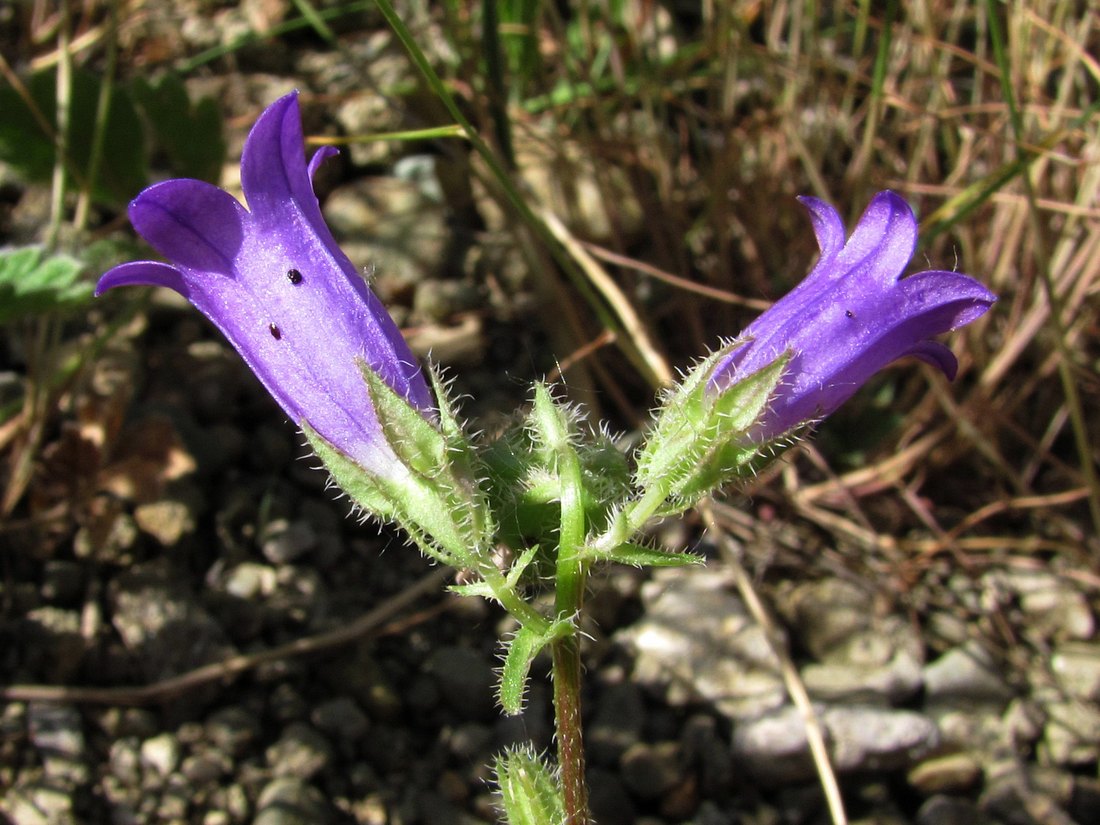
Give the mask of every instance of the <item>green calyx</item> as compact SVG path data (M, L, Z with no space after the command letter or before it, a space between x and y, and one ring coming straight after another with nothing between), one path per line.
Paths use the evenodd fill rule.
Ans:
M743 342L735 342L710 355L676 387L667 394L658 410L655 423L638 455L635 482L644 495L659 491L668 502L659 512L669 514L682 511L726 483L750 474L760 456L768 451L767 446L748 441L747 433L765 410L784 374L790 355L782 355L769 365L718 393L708 384L714 367Z
M439 394L440 414L438 423L431 422L388 386L377 373L364 364L363 373L382 432L398 460L385 475L375 474L358 465L303 422L304 435L335 481L360 508L400 525L427 555L456 568L477 569L492 546L495 530L489 504L477 481L473 449L450 409L434 371L431 376Z
M565 811L558 784L553 773L546 763L529 748L509 750L497 757L495 765L496 777L499 789L501 806L508 825L560 825L565 822Z

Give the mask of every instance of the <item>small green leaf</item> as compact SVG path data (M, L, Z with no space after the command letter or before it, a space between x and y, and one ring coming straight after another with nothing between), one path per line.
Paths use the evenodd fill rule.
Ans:
M64 255L56 255L43 259L41 247L22 247L0 251L0 324L24 317L28 317L49 312L69 310L82 305L92 297L93 285L78 279L85 266L80 260Z
M542 633L532 629L529 625L522 626L507 644L507 649L499 687L499 697L502 708L507 715L516 715L522 711L530 667L534 659L542 649L556 639L571 631L571 624L565 620L559 620Z
M495 764L495 770L501 797L501 804L508 825L562 825L565 821L565 811L558 784L550 768L529 749L508 750L498 757Z
M706 560L701 556L686 552L664 551L632 543L623 543L607 554L601 553L594 556L594 560L617 562L637 567L667 567L686 566L704 564Z
M526 550L509 568L505 578L506 586L510 589L514 590L518 589L520 579L537 555L539 547L535 546ZM496 600L496 594L488 584L482 580L459 585L452 585L447 589L459 595L480 597L492 600Z
M169 73L152 82L140 77L134 80L132 91L134 100L148 125L156 144L166 155L172 172L179 176L195 178L217 184L219 180L227 149L221 112L217 101L208 96L192 104L182 81L177 75Z

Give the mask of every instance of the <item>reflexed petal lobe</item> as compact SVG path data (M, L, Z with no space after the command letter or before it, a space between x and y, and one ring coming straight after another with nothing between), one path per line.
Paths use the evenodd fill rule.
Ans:
M204 181L178 179L152 185L132 201L129 208L129 216L137 232L165 257L179 265L209 272L230 273L241 246L248 214L231 195Z

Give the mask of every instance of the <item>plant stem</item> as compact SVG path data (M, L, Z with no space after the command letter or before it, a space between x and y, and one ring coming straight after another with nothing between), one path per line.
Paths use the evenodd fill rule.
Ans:
M576 632L551 644L554 678L554 693L555 721L562 796L566 813L565 825L589 825L588 796L585 778L585 762L581 721L580 687L581 673L580 648Z
M555 581L555 609L557 618L574 621L571 634L552 642L555 718L561 788L566 817L564 825L588 825L589 819L582 727L581 700L581 666L579 637L576 624L582 605L587 569L582 553L584 546L586 522L583 501L583 477L578 456L566 441L558 451L558 469L561 493L561 519Z

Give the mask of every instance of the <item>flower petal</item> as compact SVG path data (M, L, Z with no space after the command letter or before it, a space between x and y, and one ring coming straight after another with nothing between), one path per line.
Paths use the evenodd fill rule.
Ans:
M877 283L890 283L899 279L912 258L917 243L917 224L912 209L906 201L892 191L882 191L875 196L859 220L855 229L836 260L836 265L851 273L851 277L866 278Z
M304 141L297 92L292 92L269 106L257 120L246 141L241 158L241 183L249 209L261 222L286 220L294 211L298 212L314 230L325 236L329 235L314 192L303 149ZM326 155L311 165L313 172Z
M802 196L797 199L806 207L809 212L820 251L820 260L830 260L845 246L846 232L844 223L839 214L830 204L810 196Z
M212 272L229 274L241 247L247 213L231 195L206 182L188 179L175 179L156 184L145 190L132 201L129 208L129 216L136 230L160 253L181 266Z
M316 175L318 169L324 161L339 154L339 150L333 146L322 146L314 153L309 162L307 172L310 181L312 182Z
M958 366L957 358L949 348L937 341L922 341L910 349L905 355L915 357L941 370L949 381L954 381L957 374Z
M151 261L136 261L122 264L113 268L101 276L96 286L95 295L99 296L106 290L119 286L130 286L141 285L166 287L174 290L185 297L189 297L189 291L180 271L175 267L163 263Z

